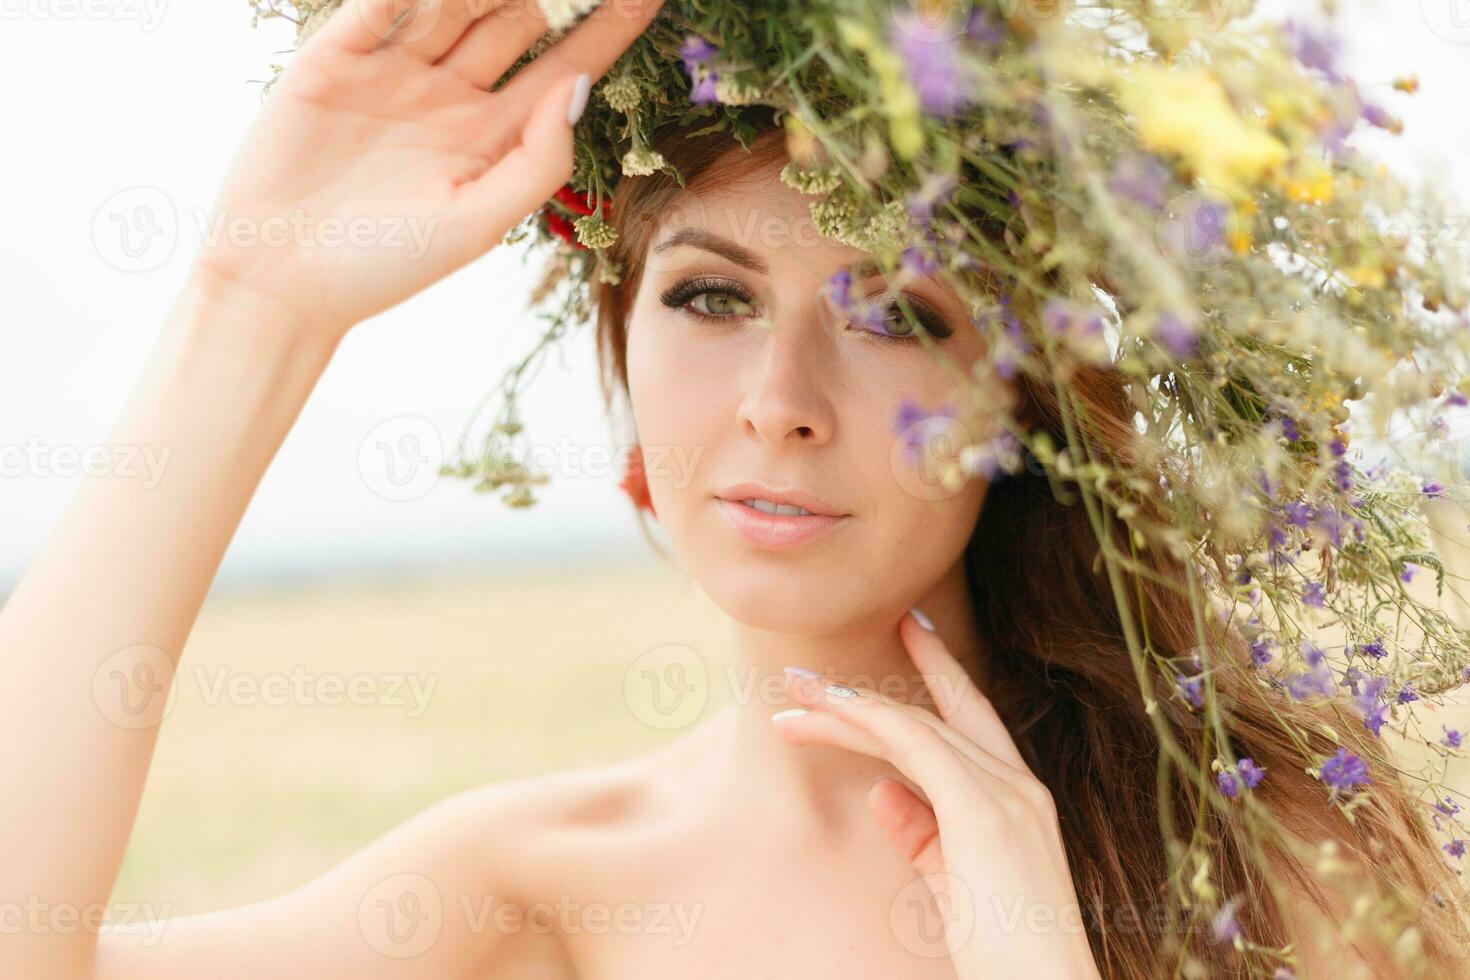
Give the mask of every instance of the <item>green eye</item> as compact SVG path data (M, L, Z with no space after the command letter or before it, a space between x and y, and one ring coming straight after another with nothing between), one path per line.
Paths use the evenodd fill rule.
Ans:
M740 315L747 315L750 311L748 304L737 296L727 291L706 291L695 295L690 302L695 305L695 311L707 315L723 316ZM697 302L702 299L705 301L705 309L700 309ZM728 308L732 305L745 308L744 310Z
M910 336L914 331L913 325L909 323L902 310L896 303L890 307L890 318L885 320L885 324L892 324L886 329L890 336Z

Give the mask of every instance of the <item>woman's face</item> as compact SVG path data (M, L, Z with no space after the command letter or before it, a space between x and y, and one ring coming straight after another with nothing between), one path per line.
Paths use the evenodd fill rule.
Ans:
M808 197L780 182L778 162L737 183L719 181L652 217L657 223L628 323L627 371L631 403L656 514L681 562L722 609L742 623L772 631L812 633L895 617L954 572L981 509L986 484L976 477L955 491L905 457L906 439L895 428L896 413L905 399L933 411L958 392L956 377L917 337L885 338L912 331L893 297L903 292L957 372L967 372L985 346L962 301L948 286L924 277L890 288L882 276L853 272L851 295L887 303L887 322L852 323L826 297L824 287L838 270L871 258L867 253L821 238L809 218ZM730 488L749 483L809 494L840 518L765 516L736 501L761 494Z

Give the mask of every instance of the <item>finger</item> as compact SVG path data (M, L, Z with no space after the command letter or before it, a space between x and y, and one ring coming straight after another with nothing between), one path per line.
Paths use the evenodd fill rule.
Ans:
M320 28L314 34L310 43L330 43L341 49L355 53L367 54L386 44L395 34L395 28L406 29L406 37L438 17L436 13L419 9L418 0L345 0Z
M876 699L920 723L932 728L949 742L953 748L975 764L981 766L1001 778L1008 778L1015 772L1012 768L989 755L984 749L924 708L896 701L875 691L858 688L864 696ZM813 679L788 675L788 686L794 699L802 704L824 709L833 703L826 692L828 681L824 678Z
M346 0L312 36L350 52L364 54L389 46L408 51L421 60L432 61L451 47L469 25L490 11L499 0Z
M937 633L924 628L910 611L900 622L900 636L920 673L925 679L942 718L994 756L1029 776L1030 771L1012 737L994 707L962 665L955 659Z
M821 744L849 750L870 756L882 757L885 750L881 743L869 733L831 713L818 711L789 709L772 714L772 722L784 740L793 745L800 746Z
M455 215L479 232L471 237L470 250L478 249L466 262L496 246L511 227L546 203L571 177L573 170L573 148L572 127L568 119L568 108L577 85L577 78L563 80L543 95L522 132L520 143L477 179L461 185L457 192Z
M874 784L868 795L869 806L877 823L885 832L900 856L922 875L943 873L945 869L937 819L932 809L909 788L896 780L885 777Z
M623 0L623 2L605 2L595 9L565 37L540 54L497 92L514 118L535 103L540 93L555 85L559 79L583 73L588 73L595 84L650 23L663 4L663 0Z
M397 25L384 37L384 44L400 48L425 63L435 63L459 41L472 26L481 22L506 2L517 3L526 2L534 4L535 0L415 0L367 0L372 4L390 8L387 16L400 16ZM402 15L393 13L393 8L412 7L412 14Z
M438 64L454 71L471 84L488 90L549 28L536 0L505 0L470 27L442 57Z
M859 690L843 685L832 685L823 692L825 709L875 737L882 752L876 756L890 762L905 776L924 790L937 809L949 809L953 814L973 813L1006 805L1003 801L1014 795L1005 781L966 755L939 730L869 690ZM855 692L856 696L840 696L833 691Z

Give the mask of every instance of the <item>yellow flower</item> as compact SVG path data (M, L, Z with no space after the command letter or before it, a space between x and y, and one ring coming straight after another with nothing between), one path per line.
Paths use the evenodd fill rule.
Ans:
M845 17L837 22L839 34L845 43L864 54L879 83L884 114L888 118L890 135L895 152L904 160L912 160L922 148L923 140L919 96L906 75L903 62L898 54L880 43L875 34L868 28Z
M1347 275L1358 285L1370 288L1382 288L1386 283L1386 273L1381 265L1356 265L1345 270Z
M1139 139L1149 149L1176 153L1200 179L1236 198L1244 197L1248 187L1288 158L1288 149L1257 121L1243 118L1230 103L1218 80L1202 69L1170 69L1147 63L1138 63L1120 79L1118 97L1124 109L1135 117Z
M1304 168L1304 172L1283 181L1282 186L1289 199L1295 202L1325 204L1331 202L1334 190L1333 175L1329 169L1319 164L1312 164Z

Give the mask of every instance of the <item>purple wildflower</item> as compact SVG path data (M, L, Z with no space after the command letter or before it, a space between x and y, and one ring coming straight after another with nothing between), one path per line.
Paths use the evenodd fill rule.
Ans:
M688 35L685 40L680 50L682 60L686 70L692 77L696 68L706 65L718 55L718 49L706 40L696 35Z
M1460 811L1461 807L1449 797L1445 797L1441 802L1437 802L1434 806L1435 810L1446 817L1452 817Z
M926 225L932 221L935 206L946 202L958 185L957 179L951 174L941 173L926 179L921 187L906 200L905 211L912 221L920 225Z
M1403 571L1399 577L1402 582L1406 584L1411 582L1417 569L1414 564L1405 562Z
M710 104L719 102L716 92L717 75L712 70L692 86L690 95L691 101L696 104Z
M1197 331L1173 312L1165 312L1155 321L1154 334L1156 340L1175 357L1182 358L1193 356L1196 352L1198 345L1198 336Z
M922 110L934 116L948 116L963 110L969 103L973 83L964 65L957 57L957 43L942 25L931 25L911 9L894 15L890 31L890 43L904 61L908 78L918 94Z
M1377 660L1381 660L1387 656L1387 652L1382 638L1377 638L1365 644L1358 644L1356 648L1357 652L1366 656L1369 656Z
M1302 597L1303 604L1314 608L1325 608L1325 595L1324 588L1320 582L1308 581Z
M1283 415L1280 420L1282 425L1283 434L1288 442L1297 442L1300 438L1300 432L1295 420L1292 417Z
M1396 703L1401 704L1405 704L1419 700L1418 696L1410 684L1405 684L1400 690L1396 696Z
M1320 31L1289 19L1283 27L1285 33L1292 46L1294 55L1303 66L1320 71L1336 84L1344 80L1337 67L1337 59L1341 45L1338 38L1324 31Z
M1004 33L990 12L979 8L972 10L966 24L965 33L973 41L983 47L990 47L999 44L1004 38Z
M1005 460L1015 458L1021 451L1022 445L1017 437L1009 431L1002 431L989 441L988 445L984 451L975 453L968 465L967 471L973 475L978 475L990 482L994 482L1006 475Z
M1335 547L1341 547L1342 532L1347 523L1340 513L1331 508L1323 508L1314 512L1315 522L1319 530L1323 532Z
M1109 180L1109 187L1115 193L1152 211L1160 210L1165 202L1164 191L1169 175L1168 169L1150 154L1135 154L1125 158L1114 168Z
M1462 734L1456 729L1449 729L1442 724L1442 729L1446 733L1440 743L1451 749L1457 749L1461 747L1463 739Z
M1257 765L1251 757L1242 757L1237 764L1237 772L1247 788L1254 789L1264 777L1266 769Z
M1180 695L1196 708L1203 708L1203 677L1199 675L1187 675L1175 673L1176 686Z
M1320 779L1335 791L1344 791L1361 784L1371 784L1366 763L1362 759L1345 748L1339 747L1333 756L1324 761L1319 771Z
M917 276L929 276L938 270L939 264L930 252L917 245L911 245L905 249L901 255L901 262L904 269Z
M689 77L691 88L690 96L691 102L698 104L709 104L717 101L715 86L718 76L712 64L719 50L705 40L695 35L688 35L681 49L681 58L686 73Z
M1066 337L1070 335L1089 336L1099 334L1104 330L1103 314L1096 307L1080 307L1066 301L1054 298L1048 301L1042 312L1042 322L1048 330L1058 337Z
M1228 799L1235 799L1238 795L1240 787L1236 776L1231 771L1222 771L1217 774L1217 783L1220 793Z
M1250 651L1252 662L1257 667L1264 666L1272 660L1273 656L1270 650L1269 640L1259 639L1251 644Z
M1374 676L1367 680L1355 699L1356 705L1363 714L1363 725L1377 737L1381 737L1381 729L1387 718L1389 707L1381 698L1387 679L1381 676Z
M1238 897L1232 899L1216 912L1212 918L1211 927L1213 938L1218 943L1225 943L1230 942L1242 936L1242 930L1236 918L1236 910L1242 900Z
M1294 674L1287 678L1286 688L1292 698L1299 701L1304 700L1314 694L1319 694L1325 697L1331 697L1335 690L1335 684L1330 670L1323 668Z
M1436 482L1430 482L1423 485L1423 493L1428 497L1435 500L1443 495L1444 489L1442 485Z
M1455 838L1448 843L1443 845L1443 849L1453 857L1458 858L1462 857L1465 853L1466 847L1466 842L1464 839Z
M1364 121L1377 128L1388 130L1394 130L1398 125L1393 116L1380 106L1372 103L1363 103L1361 114Z
M929 412L912 400L904 399L895 413L893 424L895 432L904 437L907 452L911 457L917 455L927 436L928 423L932 420L955 417L953 407L947 403L935 412Z
M827 284L829 295L836 306L845 311L851 304L851 271L847 268L841 268L830 276Z
M1289 502L1282 507L1283 511L1289 524L1305 529L1309 526L1312 510L1311 506L1303 502Z

